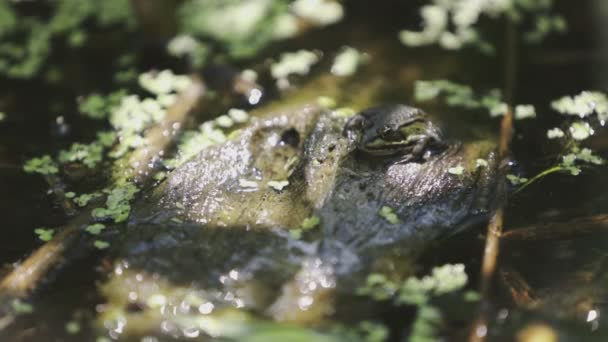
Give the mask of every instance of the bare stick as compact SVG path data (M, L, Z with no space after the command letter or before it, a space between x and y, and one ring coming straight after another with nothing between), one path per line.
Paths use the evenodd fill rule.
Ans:
M61 232L34 252L0 281L0 296L11 298L21 298L27 296L40 282L47 273L61 261L65 251L72 247L72 244L83 231L82 226L88 224L91 220L91 208L71 220ZM186 118L188 113L193 109L203 93L203 84L198 78L194 78L192 85L181 94L175 104L169 108L165 117L159 124L147 130L145 136L149 144L134 151L129 159L129 164L133 176L138 177L142 180L149 175L153 160L160 152L168 148L171 142L171 134L163 134L170 128L174 130L178 129Z
M497 260L499 253L499 249L500 237L502 233L504 220L504 204L494 212L488 224L487 233L481 272L480 288L481 298L480 311L479 315L473 324L469 337L469 341L484 341L487 334L487 318L486 311L488 306L492 281L495 273ZM507 45L507 58L505 66L505 97L508 104L508 108L507 112L501 121L499 148L499 159L501 164L497 176L498 178L497 195L504 199L504 203L506 203L506 184L504 180L506 175L506 162L509 156L509 148L513 130L513 105L514 89L516 81L517 63L517 57L516 44L517 40L516 29L513 23L507 19L506 37Z

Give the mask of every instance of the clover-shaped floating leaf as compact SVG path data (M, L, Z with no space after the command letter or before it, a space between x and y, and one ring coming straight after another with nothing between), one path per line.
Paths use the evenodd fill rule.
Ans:
M392 224L397 224L401 223L400 219L399 218L392 208L388 206L383 206L380 210L378 214L387 221Z
M453 167L448 168L448 173L459 176L462 175L464 171L464 167L462 165L458 165ZM487 163L486 164L487 166Z
M85 229L87 232L93 235L98 235L101 231L105 229L107 227L103 224L99 223L95 223L88 226Z
M59 171L56 163L52 159L49 155L44 155L44 156L28 160L24 165L24 170L28 173L39 173L45 175L55 174Z
M107 248L111 245L107 242L102 240L95 240L94 243L95 248L102 250Z
M45 241L50 241L53 237L55 231L52 229L42 227L34 230L34 232L38 237L41 240L47 242Z

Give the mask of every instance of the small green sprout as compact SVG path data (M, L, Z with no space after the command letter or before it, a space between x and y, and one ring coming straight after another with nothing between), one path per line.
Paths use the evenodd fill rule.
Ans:
M328 96L321 96L317 98L317 103L321 106L325 108L331 109L336 107L337 105L336 100Z
M112 110L113 108L118 106L122 98L126 95L126 91L122 89L109 94L106 96L96 93L80 98L78 104L80 113L92 119L98 120L105 119Z
M351 47L344 47L340 53L335 57L331 70L334 75L344 77L353 75L357 70L363 59L363 55L357 50Z
M289 181L287 180L283 180L279 181L270 181L266 184L270 187L277 191L282 191L285 187L289 185Z
M531 118L535 118L536 116L536 111L534 106L530 105L519 105L515 106L515 114L514 116L516 120L519 120Z
M73 335L79 333L81 329L81 327L79 323L75 321L71 321L67 323L65 327L67 333Z
M574 97L566 96L556 100L551 103L552 108L562 114L567 115L577 116L581 118L584 118L596 112L600 121L606 121L608 118L608 96L600 92L592 91L584 91Z
M415 81L414 95L416 100L422 102L432 100L441 95L445 96L445 101L448 106L460 107L468 109L483 109L487 111L491 117L502 116L507 112L508 108L507 104L503 102L500 90L496 89L492 89L482 96L476 96L473 90L470 86L460 84L446 80L422 81Z
M76 193L72 192L66 192L65 195L66 198L71 199L75 197L76 195Z
M86 194L87 193L79 195L73 198L73 202L79 206L80 207L85 207L91 200L100 196L102 195L100 193L96 193Z
M594 131L589 124L589 123L582 121L576 121L571 124L569 128L569 131L573 139L578 140L584 140L594 134Z
M347 107L339 107L341 108L336 108L333 112L332 110L332 115L336 117L348 118L351 117L356 114L356 111L354 109Z
M200 129L197 131L190 131L184 132L180 138L180 142L178 146L178 153L173 159L169 159L164 162L167 167L175 168L181 165L186 161L206 148L215 145L225 142L227 138L223 130L218 128L214 121L208 121L200 125Z
M487 167L488 167L489 164L488 164L487 160L481 158L477 158L476 161L476 168Z
M64 150L60 151L58 159L61 163L74 162L81 162L89 168L94 168L103 158L103 154L104 146L97 142L94 142L90 144L86 144L76 143L72 144L69 150Z
M300 239L303 233L312 229L313 229L318 226L321 221L320 217L316 215L315 215L308 217L303 220L299 228L289 230L291 235L294 239Z
M4 121L6 118L6 114L4 112L0 112L0 122Z
M242 188L253 189L257 189L258 187L258 183L255 181L244 179L240 178L242 179L239 179L239 186Z
M194 67L202 67L208 59L210 52L210 48L205 44L190 35L178 35L169 41L167 45L167 50L170 55L177 57L184 57L188 58Z
M461 290L469 280L463 264L447 264L442 266L433 268L431 274L422 278L410 277L399 285L387 279L385 275L373 273L367 277L365 285L357 289L357 294L368 296L379 301L391 299L398 304L405 304L416 305L418 309L417 316L412 328L412 333L409 340L414 341L435 341L434 334L437 328L441 323L441 316L439 311L428 303L433 296L438 296Z
M463 299L468 302L477 302L481 300L481 296L478 292L471 290L468 291L466 291L463 296Z
M107 227L103 224L99 223L95 223L95 224L88 225L85 229L87 232L93 235L98 235Z
M357 328L363 336L363 340L366 342L380 342L387 341L389 336L389 331L387 327L382 324L369 321L363 321L359 323Z
M453 167L448 168L448 173L459 176L463 174L464 170L464 168L462 165L458 165Z
M313 229L314 228L319 225L320 221L320 217L316 215L314 215L304 219L301 225L301 228L305 230Z
M125 221L128 217L131 209L130 202L139 190L133 183L125 183L110 190L106 202L106 208L97 208L93 210L92 215L97 218L112 218L117 223Z
M175 92L179 92L187 88L191 84L191 80L188 76L176 75L170 70L165 70L158 72L151 72L143 73L138 77L139 85L144 89L145 89L151 93L157 95L169 94Z
M97 133L97 140L102 146L107 148L112 146L115 142L117 138L116 132L108 131L106 132L101 132Z
M321 0L297 0L292 3L292 10L296 16L303 18L317 25L328 25L339 21L343 18L344 10L341 4L335 1Z
M14 312L19 315L22 314L27 314L31 313L35 310L34 309L32 305L23 301L19 299L15 299L11 301L11 307Z
M215 123L218 124L216 125L222 128L229 128L233 126L234 125L234 121L230 116L226 115L221 115L215 119Z
M42 227L34 230L34 232L38 237L41 240L46 242L51 240L53 237L55 231L56 230L52 229Z
M164 180L167 176L167 172L161 171L160 171L155 174L154 173L153 179L160 182L160 181Z
M319 57L313 52L306 50L298 50L300 51L282 54L279 61L271 66L271 73L272 77L278 80L287 78L290 74L304 75L308 74L312 65L316 64L319 60Z
M547 131L547 137L548 139L552 139L561 138L565 136L565 133L559 128L552 128Z
M228 116L236 123L244 123L248 121L249 119L249 115L245 110L234 108L232 108L228 110Z
M563 17L551 13L552 1L516 1L512 0L498 1L479 1L435 0L421 7L420 12L423 22L423 31L404 30L400 32L399 37L402 43L408 46L420 46L436 44L447 50L457 50L467 46L473 46L483 53L488 54L494 53L495 48L488 42L484 40L476 26L477 22L483 15L493 19L504 15L511 21L516 24L520 23L524 14L530 14L535 25L533 30L524 34L525 40L530 43L537 43L550 33L560 33L566 31L566 23Z
M245 69L240 73L240 77L244 80L253 83L257 82L258 78L258 74L255 70L249 69Z
M415 320L412 325L412 330L408 340L414 342L430 342L440 340L436 332L440 327L443 321L440 311L431 305L426 304L418 306L418 309Z
M357 288L357 294L371 297L375 300L380 301L386 300L394 297L394 295L399 291L399 285L391 281L383 274L373 273L368 275L364 286Z
M388 206L384 206L379 210L378 214L387 221L392 224L397 224L401 223L401 222L398 216L394 211L394 209Z
M507 174L506 177L512 185L521 185L526 183L527 181L528 183L528 179L524 177L520 177L513 174Z
M49 175L58 173L58 168L56 164L49 155L44 155L44 156L28 160L24 165L25 172L30 173L37 173L45 175Z
M95 240L94 243L94 247L100 250L102 250L106 249L111 245L107 242L102 240Z

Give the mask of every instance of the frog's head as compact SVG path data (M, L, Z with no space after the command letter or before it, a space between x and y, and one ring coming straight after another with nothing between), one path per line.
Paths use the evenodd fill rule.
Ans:
M422 110L404 105L386 105L388 106L375 107L362 111L351 118L345 126L344 134L355 143L357 149L371 155L380 156L385 156L401 154L408 156L420 157L429 143L437 143L442 140L440 131L428 118Z

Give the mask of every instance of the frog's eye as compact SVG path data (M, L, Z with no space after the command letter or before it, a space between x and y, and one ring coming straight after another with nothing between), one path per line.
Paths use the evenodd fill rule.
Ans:
M401 140L404 138L399 130L394 129L389 126L383 126L377 130L378 135L384 139L385 140L392 141L396 141Z

